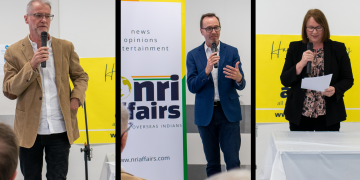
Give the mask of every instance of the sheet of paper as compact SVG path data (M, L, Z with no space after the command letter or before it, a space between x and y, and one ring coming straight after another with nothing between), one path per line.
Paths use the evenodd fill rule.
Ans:
M330 74L328 75L316 77L303 78L301 84L301 88L303 89L307 89L324 92L326 88L327 89L329 87L332 76L332 74Z
M105 162L108 163L110 165L111 165L115 166L115 162Z

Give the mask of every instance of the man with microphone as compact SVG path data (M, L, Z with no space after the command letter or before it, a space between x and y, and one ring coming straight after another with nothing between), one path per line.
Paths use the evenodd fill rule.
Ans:
M219 19L216 15L212 13L202 15L200 22L200 31L206 41L198 47L190 51L187 56L187 83L189 91L195 94L195 123L198 127L199 132L203 143L203 147L207 163L206 173L208 177L221 171L220 158L220 147L223 152L227 170L240 166L239 154L240 146L240 125L239 121L242 120L239 96L236 90L243 90L246 84L241 66L240 58L237 49L224 43L219 41L221 27Z
M51 3L47 0L31 0L27 6L27 12L24 16L25 23L29 25L30 32L28 36L7 48L5 55L3 90L4 95L10 99L17 99L15 114L14 130L19 142L20 148L19 154L20 168L25 180L41 179L41 174L43 162L43 154L45 151L45 158L47 165L47 179L66 179L68 168L69 153L71 145L79 136L78 124L76 116L78 107L84 103L85 94L88 84L88 76L79 63L79 57L75 51L72 43L68 41L55 38L48 34L51 21L54 17L51 13ZM70 92L69 76L75 87Z

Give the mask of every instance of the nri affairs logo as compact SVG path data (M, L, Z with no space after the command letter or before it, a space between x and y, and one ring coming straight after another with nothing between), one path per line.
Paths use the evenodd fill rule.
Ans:
M123 100L127 98L131 93L132 88L131 83L128 79L122 76L121 77L121 100Z
M121 76L121 99L123 100L128 99L128 101L123 103L131 113L129 119L133 119L136 115L136 119L140 120L145 119L164 119L166 114L168 114L167 118L174 119L180 117L180 105L164 105L163 101L167 104L175 101L179 101L179 76L175 74L176 75L169 75L147 76L131 76L133 85L130 80L125 77ZM161 102L162 105L158 105L157 102Z

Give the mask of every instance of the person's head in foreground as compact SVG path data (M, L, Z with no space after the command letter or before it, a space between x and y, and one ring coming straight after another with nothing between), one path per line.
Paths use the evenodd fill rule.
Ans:
M128 134L128 130L129 130L131 126L128 129L129 114L128 110L121 104L121 153L124 149L126 144ZM124 170L121 166L121 179L124 180L144 180L144 179L137 177L136 177L133 175L124 171Z
M128 134L127 130L128 132L127 126L128 128L129 115L128 111L121 103L121 153L125 147L127 139Z
M0 122L0 180L11 180L15 179L18 160L19 148L16 136L11 127L5 124Z
M219 173L208 178L205 180L251 180L251 174L249 170L238 169L234 169L226 172Z

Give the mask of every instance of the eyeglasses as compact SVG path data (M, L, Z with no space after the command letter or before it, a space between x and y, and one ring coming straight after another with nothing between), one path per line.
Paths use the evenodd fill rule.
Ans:
M121 139L125 133L128 132L133 125L133 123L131 122L128 123L129 127L125 130L127 131L124 131L121 135Z
M34 14L26 14L29 15L33 15L35 19L41 20L45 16L45 19L48 20L53 20L54 15L48 14L44 14L46 15L40 13L36 13Z
M316 28L317 32L324 30L323 29L323 27L321 26L317 26L319 27L306 27L309 32L313 32Z
M205 29L205 31L209 33L213 31L213 28L216 32L220 31L221 27L219 26L215 26L217 27L212 27L202 28L200 29Z

